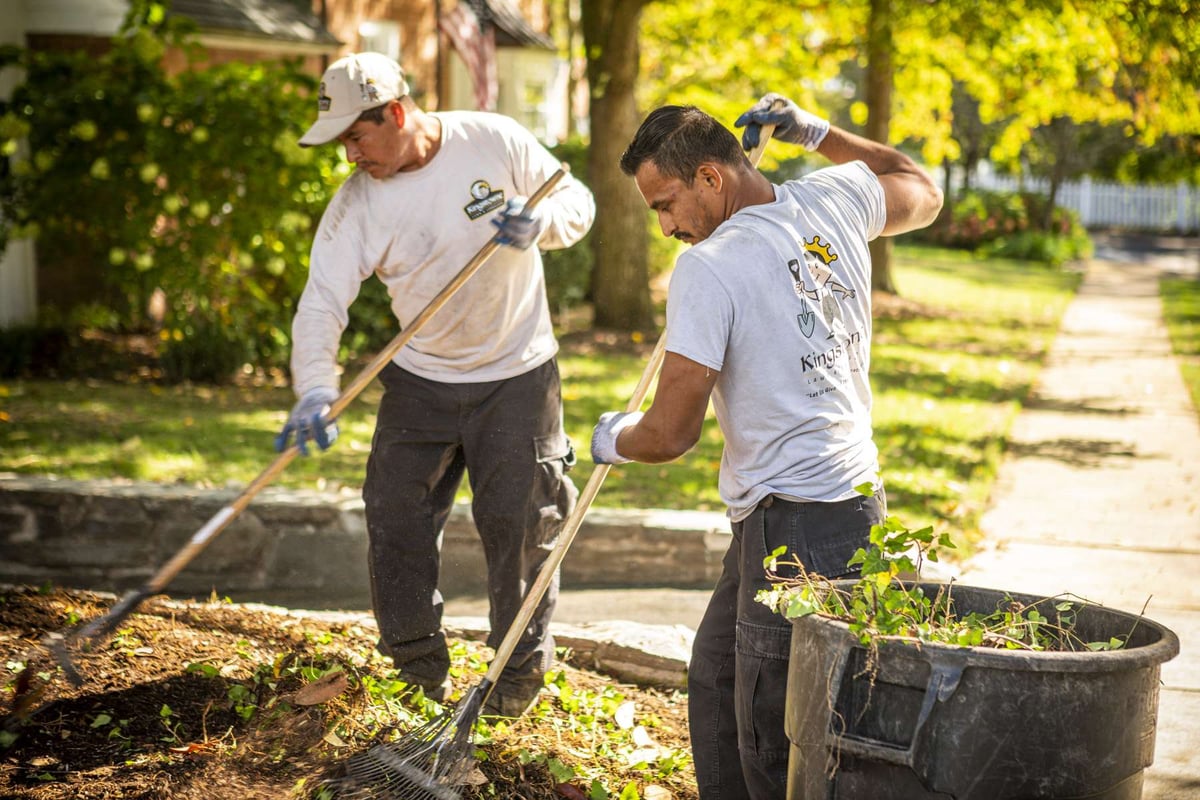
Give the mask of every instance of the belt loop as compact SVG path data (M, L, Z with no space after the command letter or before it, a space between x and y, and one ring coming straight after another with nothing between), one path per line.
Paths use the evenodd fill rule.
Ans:
M772 493L763 498L758 505L765 510L771 507L775 501L775 497Z

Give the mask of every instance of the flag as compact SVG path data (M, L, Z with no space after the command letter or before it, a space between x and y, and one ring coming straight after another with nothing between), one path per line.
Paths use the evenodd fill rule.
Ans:
M453 8L442 14L439 24L440 29L447 34L454 48L464 60L473 83L476 109L486 111L495 111L498 93L494 29L491 25L483 26L478 17L465 0L460 0Z

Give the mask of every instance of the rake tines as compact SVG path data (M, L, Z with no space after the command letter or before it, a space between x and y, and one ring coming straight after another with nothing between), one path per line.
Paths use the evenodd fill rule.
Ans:
M474 749L471 736L487 693L482 685L471 690L454 712L448 712L405 734L396 741L379 743L349 758L345 765L345 775L324 784L336 797L351 800L459 800L460 795L453 787L462 783L474 767Z

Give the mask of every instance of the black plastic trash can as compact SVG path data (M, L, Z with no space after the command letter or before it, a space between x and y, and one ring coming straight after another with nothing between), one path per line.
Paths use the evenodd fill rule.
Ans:
M845 624L814 616L794 620L789 670L786 729L791 742L787 800L1136 800L1141 797L1143 772L1153 761L1161 665L1179 653L1177 635L1149 619L1092 604L1076 603L1074 631L1085 643L1129 635L1125 648L1113 651L1036 652L881 641L875 665ZM957 614L990 613L1014 599L1026 605L1045 598L954 584L952 593ZM927 596L935 596L941 584L921 584ZM1053 608L1039 610L1054 620Z

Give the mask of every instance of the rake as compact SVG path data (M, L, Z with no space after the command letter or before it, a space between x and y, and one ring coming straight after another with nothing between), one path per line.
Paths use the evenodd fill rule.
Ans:
M559 535L556 545L545 561L480 683L471 689L457 707L404 734L396 741L378 743L348 758L342 775L323 784L335 797L361 800L459 800L460 796L453 787L463 782L475 765L472 732L486 702L579 529L611 466L607 464L597 464ZM664 331L660 336L626 407L627 413L639 410L651 383L657 374L665 355L666 335ZM763 125L758 144L747 154L752 165L757 166L774 130L775 125Z
M300 452L298 444L293 444L278 455L235 499L221 509L195 533L184 547L141 586L128 592L105 614L72 630L47 634L42 643L52 652L70 681L78 687L84 680L71 659L71 649L86 650L93 641L112 632L147 598L161 592L173 578L243 511L260 491L273 481ZM428 321L489 259L501 245L499 232L490 239L400 333L392 339L330 405L327 419L338 417L376 376ZM528 200L525 207L530 210L549 194L566 173L565 165L553 174Z
M487 700L560 565L611 466L607 464L597 464L574 508L564 523L557 542L541 568L480 683L473 687L457 706L391 742L381 742L347 759L344 775L326 782L336 797L399 800L430 800L457 799L460 795L451 787L462 782L474 767L473 729ZM665 355L666 337L661 336L627 406L626 411L638 411Z

